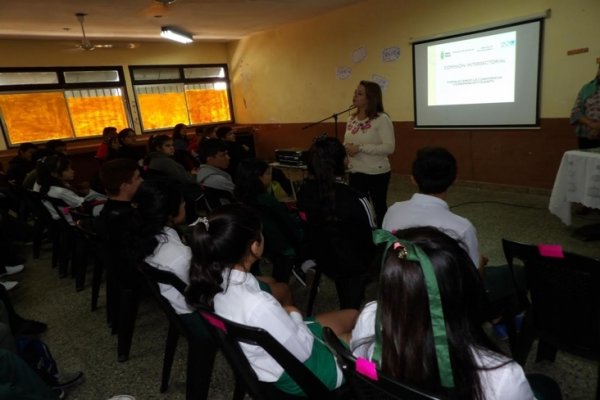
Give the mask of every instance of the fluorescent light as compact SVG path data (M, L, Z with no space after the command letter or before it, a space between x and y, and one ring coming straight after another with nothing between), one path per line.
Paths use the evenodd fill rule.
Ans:
M193 38L191 34L177 28L170 26L162 26L161 29L161 36L165 38L185 44L193 42Z

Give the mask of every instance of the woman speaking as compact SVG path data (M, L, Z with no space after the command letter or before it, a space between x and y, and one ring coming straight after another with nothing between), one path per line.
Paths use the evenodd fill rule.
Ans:
M354 93L353 102L356 112L349 117L345 132L344 143L349 159L349 169L350 173L349 182L350 186L363 193L370 196L375 211L377 224L380 228L387 209L387 191L391 173L388 155L393 153L395 148L395 139L393 125L388 115L384 113L381 88L377 83L369 81L361 81Z

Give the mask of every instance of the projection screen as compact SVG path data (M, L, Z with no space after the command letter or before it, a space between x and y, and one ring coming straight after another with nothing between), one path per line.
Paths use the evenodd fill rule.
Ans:
M470 127L492 128L497 127L539 127L539 72L542 30L542 18L458 35L413 42L413 72L415 115L415 127L420 128L447 128Z

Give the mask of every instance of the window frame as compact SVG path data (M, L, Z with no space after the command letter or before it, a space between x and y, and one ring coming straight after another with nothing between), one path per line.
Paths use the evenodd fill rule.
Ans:
M231 119L227 121L217 121L200 124L189 124L190 127L196 127L223 124L235 124L235 117L232 98L230 77L227 63L211 63L209 64L166 64L144 65L129 65L128 68L133 91L133 96L137 109L141 129L143 134L158 132L167 130L170 128L145 129L143 122L142 111L139 105L135 86L165 84L183 84L185 94L185 86L189 84L194 84L226 82L229 111ZM159 68L170 68L177 69L179 73L179 79L152 79L144 80L136 79L134 75L134 70L149 70ZM185 78L185 68L222 68L224 72L224 77L192 78ZM189 115L189 108L187 110Z
M117 88L121 90L126 120L130 128L133 127L133 120L125 78L124 67L115 65L113 66L81 66L47 67L0 67L0 73L10 73L53 72L57 73L58 83L46 84L32 84L0 85L0 94L25 94L39 92L60 91L67 101L66 91L73 90L100 89L110 89ZM119 80L110 82L95 82L67 83L63 72L72 72L75 71L83 71L87 72L100 71L117 71ZM73 129L73 136L69 137L61 138L61 140L68 141L74 141L101 138L102 132L97 135L81 137L75 136L75 128L70 111L67 104L67 111L69 116L69 120ZM19 145L12 142L5 122L3 117L0 115L0 129L6 144L7 148L15 148ZM43 139L38 142L43 142Z

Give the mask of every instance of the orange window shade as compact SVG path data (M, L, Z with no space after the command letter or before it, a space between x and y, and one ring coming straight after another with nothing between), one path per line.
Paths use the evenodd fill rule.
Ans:
M226 90L202 89L187 89L185 93L187 98L192 124L208 123L226 121L231 120L231 115L229 107L228 94Z
M104 127L113 126L120 130L128 126L125 110L122 97L118 96L97 96L93 97L72 97L68 98L68 105L74 125L75 133L76 137L82 137L100 135Z
M148 130L166 128L170 128L179 123L189 124L185 98L183 93L179 93L169 92L170 93L150 94L138 94L137 97L144 130Z
M73 130L70 120L63 92L52 92L42 93L38 92L23 94L6 94L0 95L0 111L5 122L11 144L27 142L46 141L52 139L73 137Z

